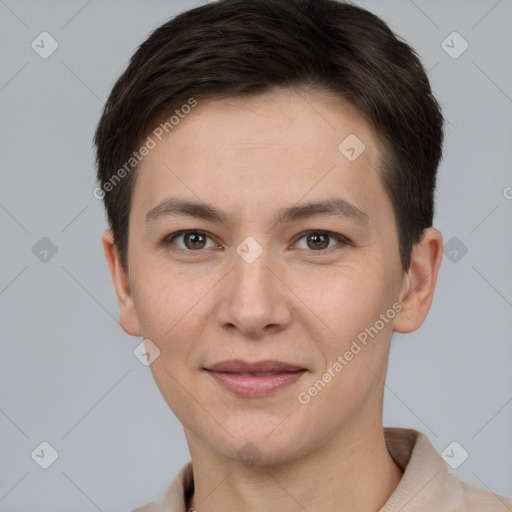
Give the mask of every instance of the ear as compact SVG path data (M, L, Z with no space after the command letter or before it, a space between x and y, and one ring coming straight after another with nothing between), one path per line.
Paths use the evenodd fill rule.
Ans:
M120 326L129 334L135 336L141 336L140 322L134 304L133 298L127 273L121 265L117 248L115 244L112 230L106 229L102 236L102 243L115 289L120 309Z
M411 262L408 272L404 277L404 281L400 297L402 308L395 318L393 325L393 331L404 333L412 332L421 326L429 311L432 301L439 268L442 260L443 242L441 233L436 228L428 228L423 233L423 239L412 248Z

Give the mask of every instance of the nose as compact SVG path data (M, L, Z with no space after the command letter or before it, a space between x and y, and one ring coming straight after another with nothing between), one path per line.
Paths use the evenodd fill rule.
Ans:
M290 293L286 293L287 289L276 265L272 265L266 251L264 251L255 261L249 262L236 254L234 258L234 265L223 280L222 285L219 289L219 304L217 312L217 321L222 328L234 331L238 330L246 336L257 338L279 332L289 326L292 320L292 310L290 302Z

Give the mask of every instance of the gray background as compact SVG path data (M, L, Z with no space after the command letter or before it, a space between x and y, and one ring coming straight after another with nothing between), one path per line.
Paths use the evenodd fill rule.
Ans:
M95 185L92 138L104 101L132 53L152 30L180 11L199 5L200 1L124 1L90 0L56 1L0 0L0 124L1 158L0 218L1 232L0 303L2 346L0 377L0 511L126 511L158 498L189 456L181 426L162 399L149 371L132 354L140 339L127 336L119 327L117 303L99 239L106 224L101 202L92 196ZM385 398L384 425L416 428L426 434L440 454L454 440L467 450L469 457L454 473L459 479L512 497L512 335L512 242L510 226L512 213L512 87L512 2L508 0L451 1L371 0L356 2L381 16L419 52L448 121L445 156L440 171L436 225L444 232L446 242L457 237L446 250L434 303L427 321L417 333L394 336ZM59 458L45 471L32 460L31 453L44 440L58 451ZM60 46L45 60L30 47L43 30L49 32ZM441 43L455 30L470 44L467 50L456 59L447 54ZM40 253L47 241L34 246L45 236L57 247L56 255ZM460 39L448 40L452 53L462 48ZM461 243L469 249L463 256Z

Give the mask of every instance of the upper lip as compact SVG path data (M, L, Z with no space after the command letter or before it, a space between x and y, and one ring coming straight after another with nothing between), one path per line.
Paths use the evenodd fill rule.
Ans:
M287 372L292 372L306 369L300 366L280 361L272 360L266 360L254 362L248 362L237 359L225 360L205 368L207 370L216 372L237 373L261 373L272 372L276 373Z

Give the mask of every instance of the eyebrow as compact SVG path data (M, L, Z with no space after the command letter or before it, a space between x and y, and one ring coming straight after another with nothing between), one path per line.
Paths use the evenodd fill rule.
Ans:
M369 222L369 216L353 204L342 198L332 198L321 201L304 203L279 210L274 217L274 225L277 224L306 219L315 216L334 216L365 223ZM215 222L228 223L228 217L221 209L205 203L173 198L169 198L147 212L145 219L146 224L152 223L162 218L168 217L187 216Z

